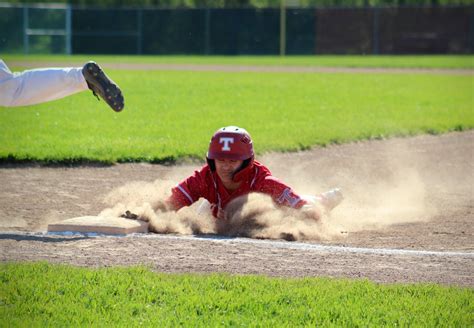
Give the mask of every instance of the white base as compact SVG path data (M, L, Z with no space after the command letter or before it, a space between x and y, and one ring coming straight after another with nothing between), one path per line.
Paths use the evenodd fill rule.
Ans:
M68 232L91 233L118 235L122 235L132 233L148 233L148 223L144 221L113 217L86 216L69 219L48 225L48 232Z

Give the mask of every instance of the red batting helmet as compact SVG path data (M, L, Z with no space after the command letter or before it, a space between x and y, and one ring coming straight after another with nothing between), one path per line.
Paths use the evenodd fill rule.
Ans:
M229 127L224 127L215 132L210 141L209 148L207 155L207 158L213 160L218 159L246 160L254 157L252 140L249 134L245 129L234 126L227 126Z

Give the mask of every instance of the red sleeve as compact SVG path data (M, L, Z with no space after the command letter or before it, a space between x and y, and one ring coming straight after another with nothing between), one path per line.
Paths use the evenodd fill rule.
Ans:
M257 179L256 183L256 187L257 191L270 195L275 202L280 205L295 208L300 208L307 203L287 185L278 179L271 175L270 171L268 169L264 168L261 173Z
M182 181L175 187L171 189L172 194L167 201L175 211L185 206L189 206L195 202L201 197L205 197L205 193L208 189L205 177L207 168L205 165L200 171L195 171L193 175L190 176Z

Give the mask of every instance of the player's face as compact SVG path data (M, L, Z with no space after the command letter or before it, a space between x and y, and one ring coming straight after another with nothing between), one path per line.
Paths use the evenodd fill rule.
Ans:
M240 168L243 162L242 160L219 159L218 159L215 160L216 171L218 175L221 179L223 181L232 181L233 174Z

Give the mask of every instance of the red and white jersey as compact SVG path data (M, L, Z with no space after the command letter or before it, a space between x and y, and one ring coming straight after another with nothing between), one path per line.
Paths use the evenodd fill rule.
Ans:
M215 217L222 218L227 204L236 198L254 192L263 193L269 195L279 205L295 208L300 208L307 202L298 195L293 192L291 188L273 176L268 168L254 160L253 165L243 170L240 180L238 181L242 181L238 189L232 192L227 191L216 172L211 171L210 167L206 165L192 175L181 182L172 190L172 194L168 200L172 207L176 210L194 203L200 198L204 198L211 203L212 212Z

